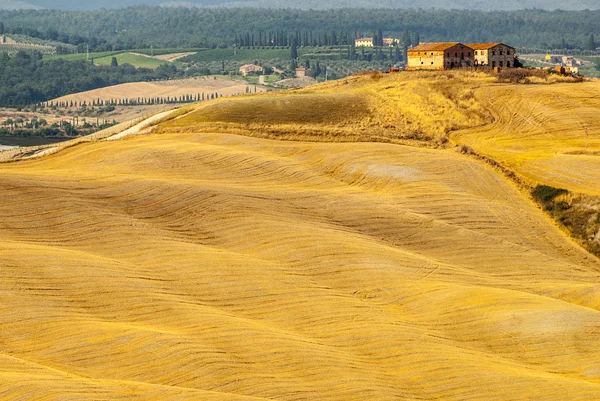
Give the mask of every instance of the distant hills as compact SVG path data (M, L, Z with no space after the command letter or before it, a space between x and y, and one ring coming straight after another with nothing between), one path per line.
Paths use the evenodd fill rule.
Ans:
M239 1L221 0L197 0L175 1L171 2L163 0L102 0L92 1L52 0L29 0L25 1L13 0L0 0L0 9L32 9L41 8L71 10L89 10L105 8L119 8L138 5L191 6L205 7L210 6L246 7L317 9L344 8L393 8L397 9L410 8L466 9L479 10L500 10L541 9L552 10L556 9L573 10L600 9L600 0L573 0L566 2L562 0L508 0L501 2L491 2L484 0L423 0L417 3L413 0L302 0L298 1L264 0L243 0Z
M31 9L38 9L42 7L38 6L21 1L13 0L0 0L0 9L8 10Z

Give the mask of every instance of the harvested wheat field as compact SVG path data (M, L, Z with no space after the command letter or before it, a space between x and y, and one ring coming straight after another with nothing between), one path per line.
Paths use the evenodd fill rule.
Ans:
M392 124L391 118L357 112L362 107L381 111L381 104L367 96L364 103L353 97L347 106L359 103L352 119L299 116L295 124L287 111L269 126L256 111L250 124L239 122L231 110L249 108L245 99L222 100L180 111L181 117L165 122L151 135L76 145L44 158L0 165L0 399L313 400L588 400L600 398L600 262L569 239L514 185L488 165L452 149L434 149L385 143L350 142L350 126L356 126L358 140L369 127ZM335 111L336 104L303 89L299 99L276 93L275 111L281 101L301 110L307 98ZM481 107L467 94L462 108L452 111L438 94L424 95L423 105L433 98L448 115ZM425 119L414 122L431 141L444 133ZM358 78L346 84L357 97L371 78ZM313 142L297 141L299 135L309 135L307 126L319 130ZM374 139L396 141L408 137L408 130ZM282 136L284 127L291 128L289 142L255 136ZM402 116L419 112L416 106L397 113ZM328 144L324 135L326 127L335 128ZM392 128L381 127L380 135L391 134ZM486 121L483 110L473 121ZM227 127L244 135L224 133ZM469 125L463 120L446 125ZM252 98L265 104L267 97Z
M486 86L475 92L476 98L489 109L495 118L494 123L487 126L458 132L452 136L458 141L467 144L479 152L491 157L530 180L587 194L600 196L600 81L595 81L577 84L533 85L508 86L504 85Z
M88 104L99 99L106 101L122 99L150 98L155 97L176 97L188 95L204 94L209 95L217 92L222 96L231 96L245 93L248 83L242 80L236 80L220 78L216 79L212 77L201 77L178 80L147 82L141 82L121 84L74 94L55 99L51 102L87 102ZM256 84L256 92L265 92L266 88ZM254 89L255 85L251 85L252 92Z

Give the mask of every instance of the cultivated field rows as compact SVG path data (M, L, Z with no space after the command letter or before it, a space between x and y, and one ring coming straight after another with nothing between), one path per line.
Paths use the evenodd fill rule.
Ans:
M495 118L494 124L457 132L451 137L462 143L466 143L477 151L491 157L529 180L590 195L600 195L600 121L598 117L600 108L600 80L577 84L531 85L508 85L485 86L475 92L477 99L488 108Z
M600 263L565 237L529 200L493 169L451 150L442 151L373 143L318 143L284 142L233 135L188 133L142 136L114 142L83 143L42 159L0 165L0 399L51 399L387 400L410 399L476 400L587 400L600 398Z

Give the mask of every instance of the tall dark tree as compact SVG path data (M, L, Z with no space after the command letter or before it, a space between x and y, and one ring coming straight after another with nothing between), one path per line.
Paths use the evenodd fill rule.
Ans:
M378 44L377 42L376 46L383 46L383 34L381 29L378 29L377 32Z
M591 34L588 39L587 48L587 50L595 50L596 48L596 44L595 39L593 34Z
M414 45L416 46L420 44L420 36L419 32L416 32L414 41L413 42Z
M118 62L116 57L112 57L111 63L111 67L118 67Z
M291 59L295 61L298 57L297 49L297 45L295 39L292 39L291 48Z
M407 29L406 28L403 32L403 33L401 38L403 46L407 47L407 48L411 46L412 42L410 36L410 35Z
M6 32L5 31L4 25L2 21L0 21L0 35L2 35Z

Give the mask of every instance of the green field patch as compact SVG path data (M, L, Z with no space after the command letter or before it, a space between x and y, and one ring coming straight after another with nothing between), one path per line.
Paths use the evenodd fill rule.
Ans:
M251 62L256 60L289 59L292 51L288 48L257 48L251 49L245 48L235 49L231 48L203 49L194 54L181 59L182 62L203 62L226 61ZM306 53L315 52L314 48L298 48L298 54L300 58Z
M119 65L128 64L132 65L137 68L150 68L154 69L164 64L169 64L169 62L141 55L134 54L130 53L122 53L115 55L111 55L104 57L98 58L94 58L94 63L98 65L110 65L113 57L116 57Z

